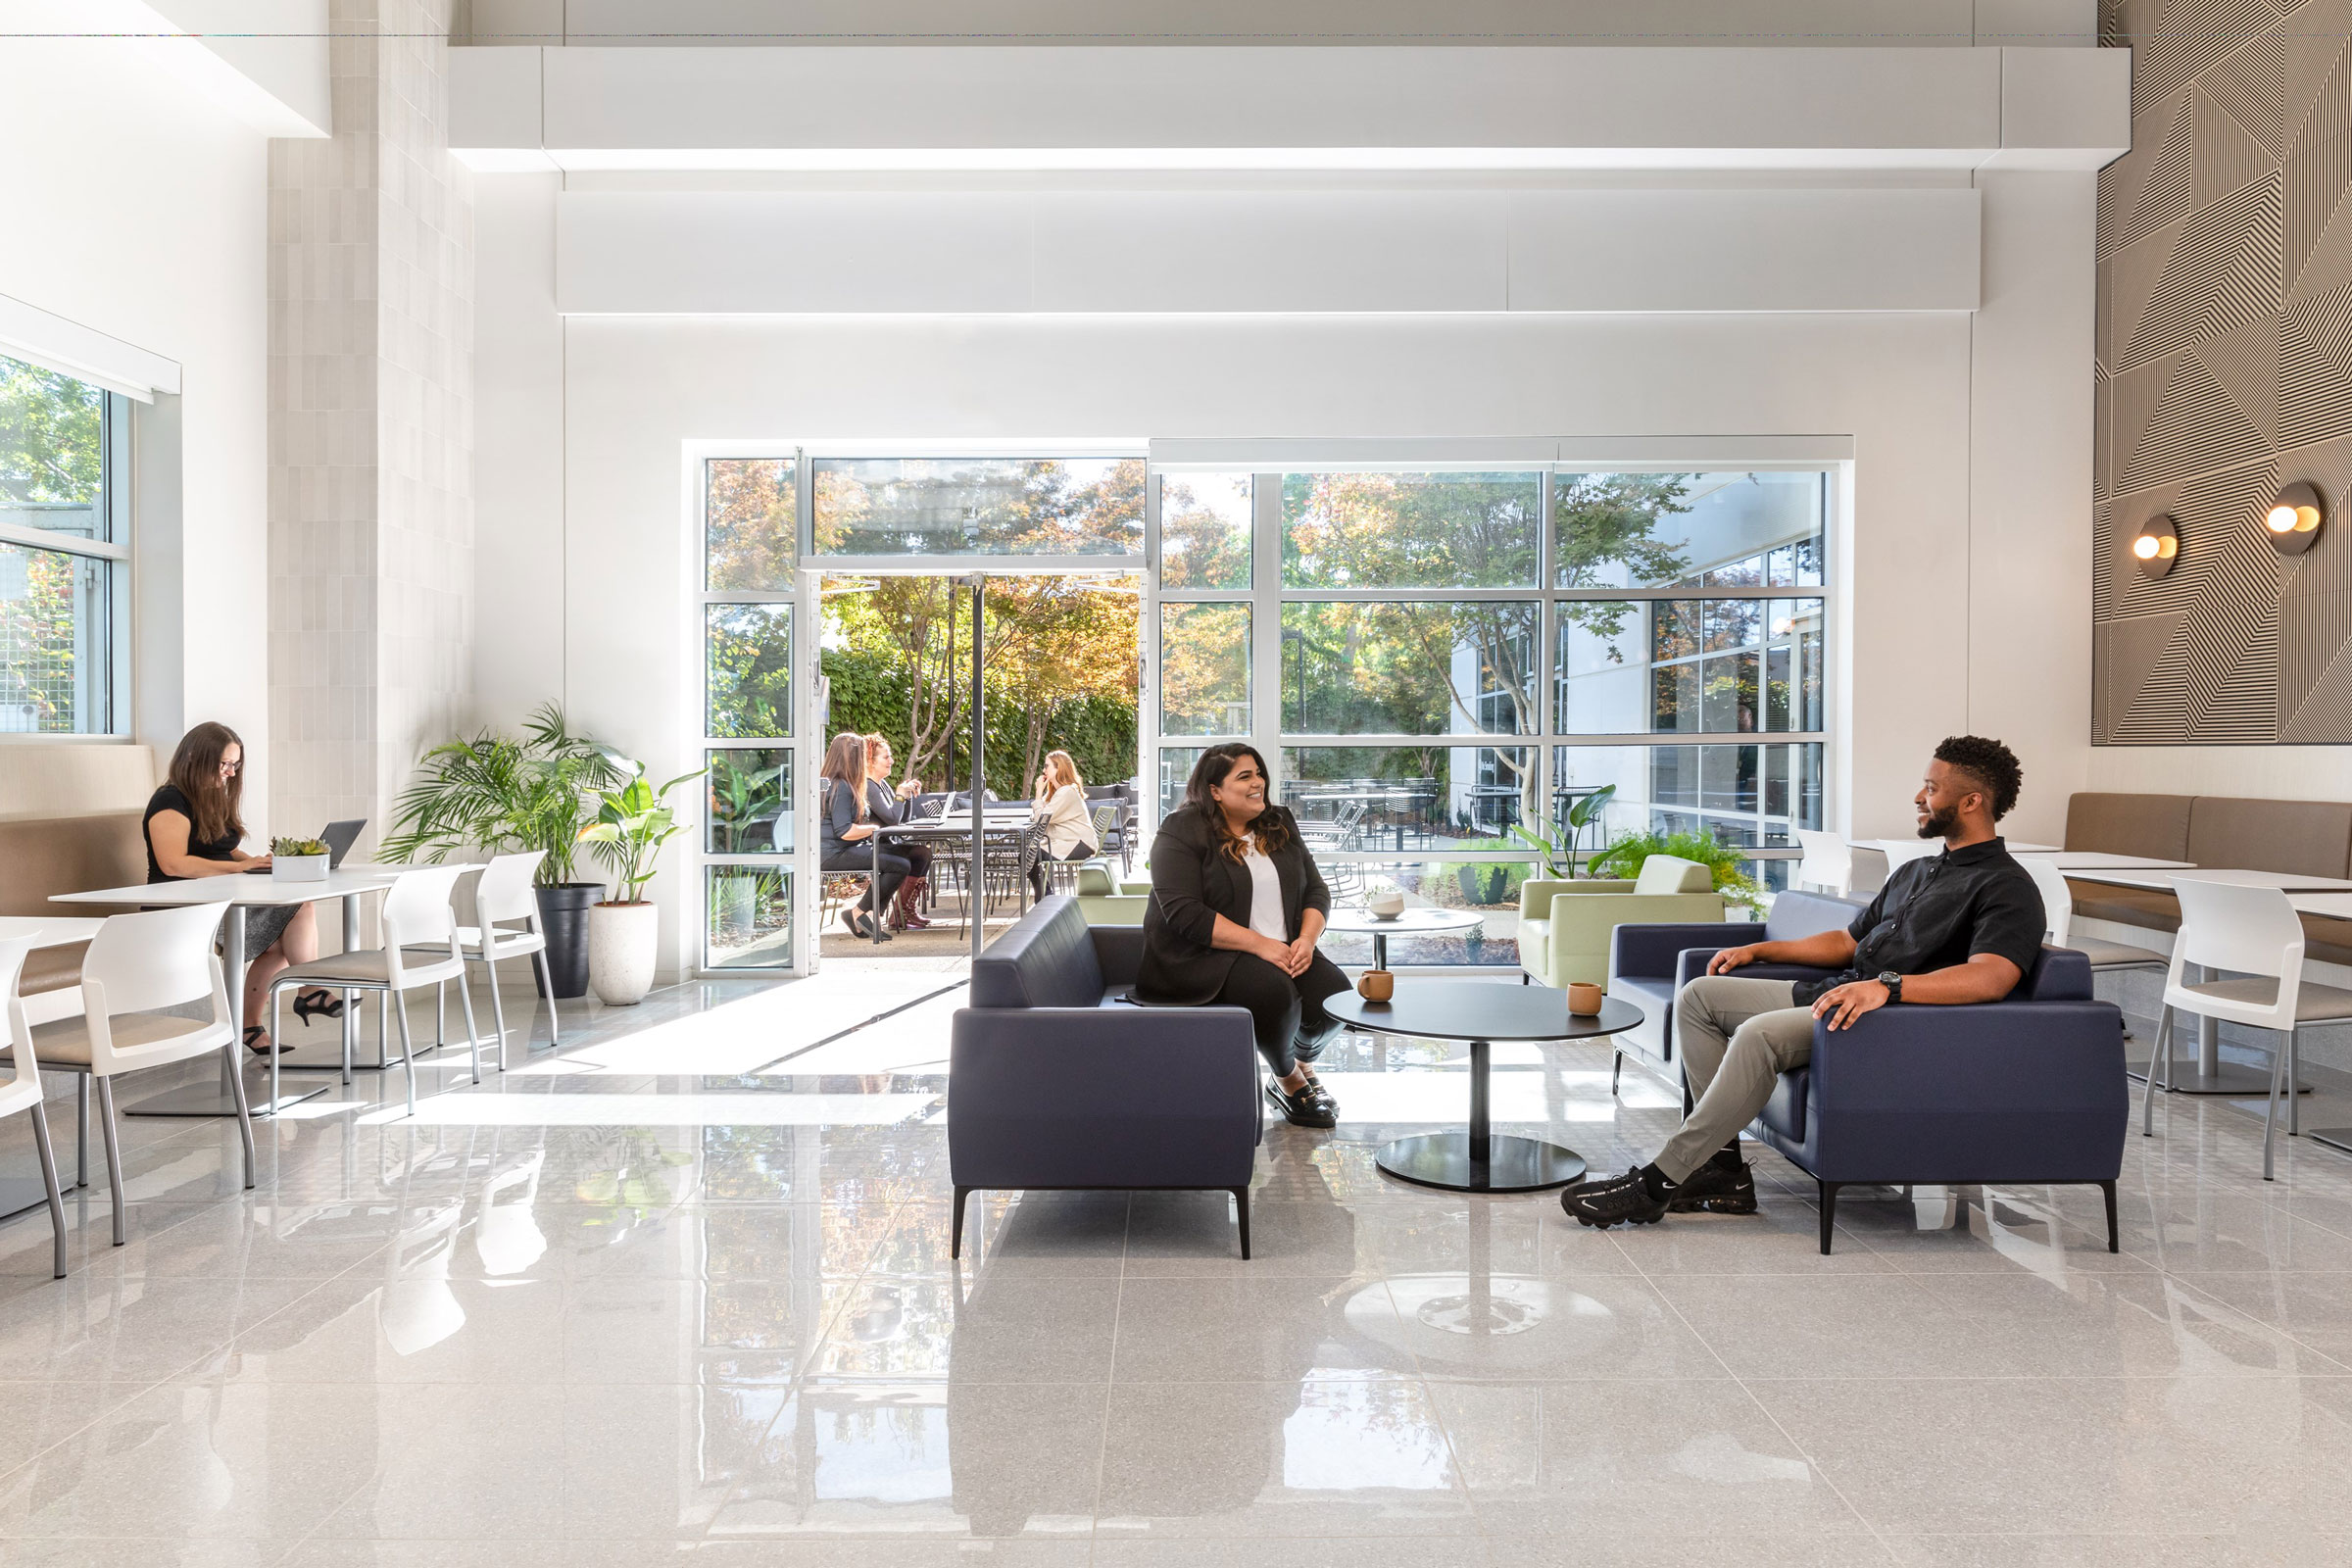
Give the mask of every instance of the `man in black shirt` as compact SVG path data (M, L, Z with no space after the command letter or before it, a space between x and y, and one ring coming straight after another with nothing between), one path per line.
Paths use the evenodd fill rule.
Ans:
M1890 1003L1948 1004L1995 1002L2007 996L2035 958L2044 934L2044 909L2031 875L2009 856L1994 828L2017 799L2022 773L2015 756L1999 741L1961 735L1939 744L1915 802L1921 838L1942 838L1944 853L1905 863L1846 930L1724 950L1711 959L1708 975L1686 985L1677 998L1675 1031L1694 1107L1653 1162L1617 1177L1580 1183L1563 1193L1563 1207L1583 1224L1651 1223L1675 1211L1755 1212L1755 1181L1739 1153L1739 1133L1763 1109L1784 1071L1809 1061L1816 1019L1835 1031ZM1796 982L1736 977L1731 971L1759 960L1838 969L1825 980Z

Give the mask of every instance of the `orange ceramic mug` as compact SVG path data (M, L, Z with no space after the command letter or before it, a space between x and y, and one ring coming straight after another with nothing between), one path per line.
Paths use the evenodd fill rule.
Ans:
M1589 983L1573 983L1567 987L1569 1012L1576 1015L1587 1016L1597 1014L1601 1009L1604 994L1600 986Z
M1394 975L1390 970L1372 969L1364 972L1358 981L1356 989L1365 1000L1376 1003L1386 1003L1392 999L1394 992Z

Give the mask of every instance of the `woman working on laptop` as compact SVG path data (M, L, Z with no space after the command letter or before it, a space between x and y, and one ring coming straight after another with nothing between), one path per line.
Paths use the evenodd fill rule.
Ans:
M167 780L150 798L143 818L150 883L239 873L269 866L270 857L244 854L239 848L245 832L240 813L244 755L240 737L226 726L209 721L196 725L182 738L172 760ZM247 913L247 951L252 954L243 993L244 1043L259 1055L293 1049L268 1040L265 1026L253 1021L263 1015L270 980L290 964L317 958L318 947L312 905L252 907ZM315 989L296 996L295 1009L306 1025L313 1014L339 1017L344 1004L326 991Z

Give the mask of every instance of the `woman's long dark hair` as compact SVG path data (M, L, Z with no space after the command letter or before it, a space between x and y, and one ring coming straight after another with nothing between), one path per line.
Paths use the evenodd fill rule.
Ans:
M1210 821L1226 855L1238 862L1245 859L1253 836L1261 853L1270 856L1287 847L1292 837L1284 811L1271 799L1271 774L1261 754L1247 743L1233 742L1213 746L1204 751L1188 779L1185 794L1185 807L1201 810ZM1211 793L1222 784L1243 758L1253 760L1270 785L1267 808L1248 825L1248 836L1235 836L1229 829L1224 813Z
M227 747L238 746L242 765L244 745L237 733L220 723L206 720L190 729L178 744L168 770L168 780L187 799L193 811L191 845L211 845L231 834L240 842L245 834L240 815L243 766L223 784L219 770Z

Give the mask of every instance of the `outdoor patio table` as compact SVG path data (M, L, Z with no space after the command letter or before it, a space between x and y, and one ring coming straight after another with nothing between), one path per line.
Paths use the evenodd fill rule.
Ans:
M1373 968L1388 968L1387 943L1390 937L1399 935L1432 935L1475 929L1483 924L1483 917L1474 910L1432 907L1410 907L1392 918L1384 919L1359 906L1336 905L1326 913L1326 933L1370 935L1373 942Z

